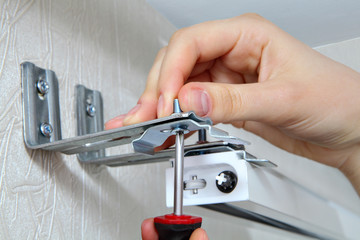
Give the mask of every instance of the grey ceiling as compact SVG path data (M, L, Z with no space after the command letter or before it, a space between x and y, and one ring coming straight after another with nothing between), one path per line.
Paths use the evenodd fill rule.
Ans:
M358 37L360 37L360 0L273 0L269 1L265 0L167 0L147 0L150 4L167 18L172 23L178 28L192 25L201 22L211 20L228 18L249 12L255 12L270 20L295 37L313 47L341 41Z

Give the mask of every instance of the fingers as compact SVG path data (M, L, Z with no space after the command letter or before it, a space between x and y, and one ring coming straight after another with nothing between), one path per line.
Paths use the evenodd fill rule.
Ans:
M173 101L177 96L181 88L190 76L190 81L196 80L203 81L232 82L244 83L245 82L256 82L263 55L266 51L266 47L269 43L269 37L268 30L275 26L264 19L254 14L250 14L230 19L203 23L177 31L170 40L169 46L160 51L149 74L147 85L145 90L138 103L136 109L127 115L123 120L123 126L170 115L173 110ZM269 66L266 72L260 75L263 78L269 75ZM276 59L271 59L270 63L274 64ZM276 46L273 42L271 46Z
M114 128L118 128L123 126L123 121L126 116L126 114L121 114L123 115L120 115L112 119L105 123L105 130L113 129Z
M209 239L204 229L200 228L199 228L195 230L192 234L190 238L190 240L207 240Z
M144 220L141 226L142 239L145 240L158 240L158 235L155 229L154 223L154 219L153 218L149 218L149 219Z
M123 125L129 125L137 123L154 119L158 116L156 114L157 110L158 100L159 97L157 91L157 87L160 69L166 52L166 48L162 48L159 52L149 73L145 90L139 100L137 105L129 112L123 120Z
M260 17L247 15L231 19L204 23L180 30L173 35L166 52L160 72L158 86L158 90L161 101L159 104L157 112L158 117L162 117L171 114L173 100L192 72L196 63L208 62L221 57L231 62L235 56L236 60L232 66L244 73L256 73L260 63L262 51L268 43L268 39L264 37L267 34L261 34L260 28L255 29L259 21L264 21ZM238 49L234 52L234 48Z
M222 122L244 121L248 120L264 122L273 125L278 125L292 117L292 113L296 108L296 104L295 100L297 96L291 88L284 84L280 88L276 87L276 83L233 84L193 82L186 85L182 88L179 94L179 100L183 111L188 111L192 110L200 116L206 116L211 118L215 123Z

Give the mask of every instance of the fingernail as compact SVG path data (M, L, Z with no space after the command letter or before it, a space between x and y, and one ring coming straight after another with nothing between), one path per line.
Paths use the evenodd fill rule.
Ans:
M203 90L195 89L193 90L192 90L190 99L191 99L190 103L193 108L194 111L200 116L204 116L208 114L210 109L210 98L207 92Z
M127 113L125 119L124 117L124 122L125 122L132 118L135 114L141 107L141 104L138 104L134 107Z
M158 117L161 117L163 111L164 105L164 99L163 95L160 95L159 99L158 100L157 111Z

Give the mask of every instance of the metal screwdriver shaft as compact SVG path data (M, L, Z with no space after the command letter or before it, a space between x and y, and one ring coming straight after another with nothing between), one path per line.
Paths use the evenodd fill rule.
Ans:
M183 179L184 157L184 135L183 131L178 131L176 134L176 140L175 145L176 151L174 169L174 214L180 216L183 214Z
M184 157L184 132L180 129L176 131L175 150L174 173L174 214L180 217L183 213L183 179ZM173 105L174 113L178 113L181 112L180 106L178 100L179 99L175 99Z
M203 218L189 215L183 215L183 180L184 158L184 135L188 130L182 126L176 126L172 129L172 133L176 135L175 149L174 172L174 209L173 214L168 214L163 216L159 216L154 218L154 224L159 236L159 240L188 240L194 230L201 227L202 219ZM176 98L174 101L174 113L181 113L180 105Z

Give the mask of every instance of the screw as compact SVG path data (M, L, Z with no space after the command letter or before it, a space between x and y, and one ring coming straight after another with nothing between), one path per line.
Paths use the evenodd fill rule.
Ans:
M94 117L96 112L96 109L94 105L90 104L88 104L87 107L87 113L90 117Z
M184 181L184 190L192 190L193 194L198 194L198 190L206 187L206 183L205 179L198 179L197 175L193 175L192 177L191 175L191 180L188 180Z
M41 78L39 81L38 80L36 86L39 93L43 95L47 94L49 90L49 85L47 81Z
M44 122L45 123L41 123L40 127L40 131L42 135L49 138L53 132L53 128L51 124Z
M207 138L206 134L206 130L205 129L201 129L199 130L198 131L198 139L197 143L199 144L203 143L207 143L207 139L206 136Z
M216 177L216 185L217 187L221 192L228 193L232 192L235 188L237 184L237 177L233 172L229 171L223 171L217 176Z
M184 134L188 134L190 131L189 130L184 127L186 126L180 126L182 127L178 127L172 130L171 129L171 133L170 131L171 135L175 135L179 132L182 132Z
M198 194L198 189L193 189L193 194ZM192 180L197 180L197 175L193 175L195 176L192 176Z
M173 106L173 112L176 113L181 113L182 111L180 107L178 99L174 99Z

